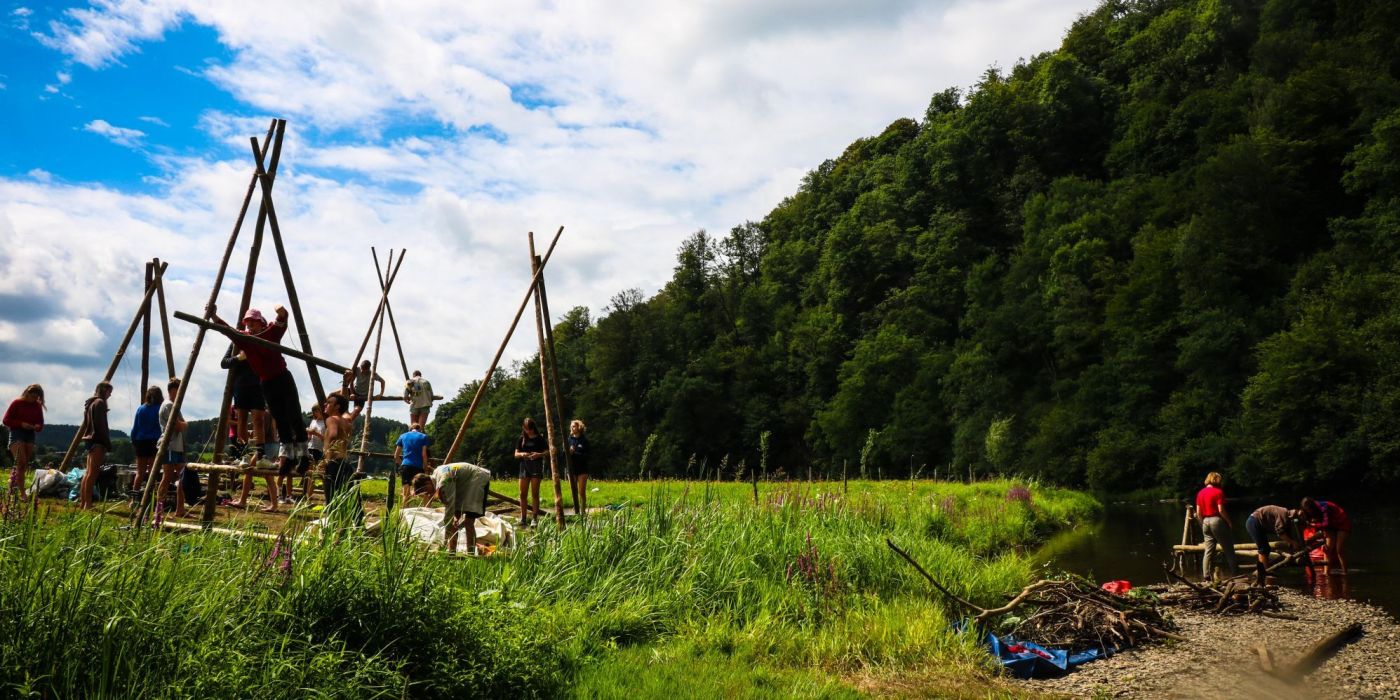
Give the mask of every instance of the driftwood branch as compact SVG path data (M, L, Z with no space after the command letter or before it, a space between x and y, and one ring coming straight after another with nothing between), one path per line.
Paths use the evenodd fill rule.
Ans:
M960 597L950 591L942 585L933 577L916 561L906 552L900 548L887 538L886 542L889 548L901 557L912 566L941 593L945 596L961 605L970 612L979 612L978 620L982 620L981 613L986 613L985 609L975 605Z

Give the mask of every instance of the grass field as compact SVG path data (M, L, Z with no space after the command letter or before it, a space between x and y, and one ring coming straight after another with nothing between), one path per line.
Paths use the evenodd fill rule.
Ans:
M948 611L917 574L890 553L883 540L891 536L959 593L987 605L1036 575L1025 550L1051 533L1089 518L1099 506L1085 494L1000 481L976 483L852 482L760 485L757 505L750 483L598 482L589 505L618 507L559 533L550 523L528 532L514 552L487 558L450 558L395 537L341 537L281 544L200 534L173 535L121 529L121 520L73 513L64 508L8 509L0 527L0 680L9 692L50 697L479 697L500 695L601 697L710 696L742 697L985 696L1015 693L970 641L950 631Z

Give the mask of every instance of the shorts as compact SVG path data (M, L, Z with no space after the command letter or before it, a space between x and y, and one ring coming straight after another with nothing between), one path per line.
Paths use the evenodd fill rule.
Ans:
M185 455L183 451L167 450L165 459L163 463L170 465L182 465L186 463Z
M532 461L520 461L519 479L543 479L543 470L544 460L534 460Z
M266 401L260 385L246 387L234 387L233 402L234 407L241 410L256 411L266 410Z
M403 484L410 485L413 478L420 474L424 473L424 469L422 466L406 465L401 465L400 474Z
M136 457L147 458L154 458L157 454L158 440L132 440L134 452Z
M467 516L469 526L478 518L484 515L486 495L489 491L490 472L480 467L467 466L450 473L440 486L438 495L444 506L443 524L447 525L452 523L456 516L463 515Z
M1269 537L1272 533L1266 531L1264 527L1255 516L1251 515L1246 519L1246 529L1256 546L1257 552L1267 559L1271 553L1271 546L1269 541Z
M299 457L289 457L284 455L279 458L279 465L278 472L280 476L289 476L294 472L299 476L305 475L308 471L312 463L309 455L303 455Z
M17 428L10 428L9 444L12 445L19 443L32 444L36 443L36 431Z
M569 466L570 475L574 477L585 476L589 476L590 472L589 467L586 461L574 461Z

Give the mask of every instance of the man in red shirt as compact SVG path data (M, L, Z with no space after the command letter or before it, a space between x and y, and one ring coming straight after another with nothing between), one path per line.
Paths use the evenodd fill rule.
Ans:
M1206 478L1203 487L1196 496L1197 513L1202 523L1204 552L1203 559L1203 580L1210 580L1213 573L1217 544L1223 553L1228 577L1233 576L1236 570L1236 563L1232 533L1232 524L1226 510L1226 501L1224 493L1220 486L1223 482L1223 476L1217 472L1210 472Z
M231 342L246 356L249 366L259 378L267 409L276 426L279 444L279 472L286 477L296 466L298 474L304 474L309 464L308 438L296 385L281 353L277 350L264 347L244 339L245 335L276 343L281 340L287 329L288 310L279 304L275 309L276 321L269 325L257 309L249 309L243 319L244 330L230 335ZM270 488L270 503L261 509L268 512L276 512L278 504L275 482ZM226 323L214 313L210 315L213 322L228 327Z

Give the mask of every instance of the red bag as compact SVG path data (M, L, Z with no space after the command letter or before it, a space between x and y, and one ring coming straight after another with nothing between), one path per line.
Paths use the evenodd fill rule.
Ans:
M1125 595L1132 587L1131 583L1126 580L1116 580L1103 583L1101 589L1112 594L1119 595Z

